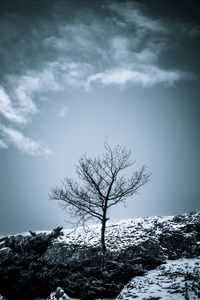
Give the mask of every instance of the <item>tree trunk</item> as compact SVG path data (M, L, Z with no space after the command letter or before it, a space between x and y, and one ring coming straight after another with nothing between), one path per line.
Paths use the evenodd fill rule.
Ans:
M106 249L105 238L106 223L106 218L105 220L102 220L101 236L101 241L102 249L103 259L105 256Z
M101 232L101 237L102 253L102 265L104 265L105 261L106 248L105 237L106 225L107 217L106 219L107 213L107 207L108 197L105 201L105 205L103 209L102 221L101 225L102 223Z

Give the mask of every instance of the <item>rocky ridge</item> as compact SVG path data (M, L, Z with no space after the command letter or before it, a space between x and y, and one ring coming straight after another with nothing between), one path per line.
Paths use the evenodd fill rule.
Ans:
M195 212L172 217L150 217L137 219L108 222L106 231L107 251L105 265L101 266L102 260L100 241L100 225L92 225L85 228L79 228L72 230L55 229L52 233L38 233L31 232L26 235L20 235L0 238L0 294L9 299L31 300L37 298L45 298L59 286L70 296L84 299L107 298L123 297L120 293L125 285L133 278L137 278L142 283L154 269L160 272L155 268L163 265L166 260L188 259L188 265L191 258L196 259L200 256L200 213ZM137 296L133 290L138 292L135 283L131 281L134 288L128 289L128 293ZM144 292L144 298L137 299L162 299L160 298L149 298ZM194 282L198 280L197 275L192 281ZM200 293L197 289L196 294ZM196 268L198 273L200 269Z

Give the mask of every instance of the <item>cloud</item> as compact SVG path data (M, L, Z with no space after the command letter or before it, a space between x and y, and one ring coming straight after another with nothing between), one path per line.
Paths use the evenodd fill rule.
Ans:
M116 20L118 20L118 23L122 25L123 26L128 23L131 24L135 25L139 30L144 29L148 31L152 31L157 33L161 32L165 32L169 29L162 24L164 23L159 20L158 20L151 18L147 16L142 13L142 6L135 2L127 2L123 3L112 3L108 5L109 9L114 12L117 13Z
M32 139L23 135L23 133L13 128L4 126L0 125L1 133L8 142L13 145L17 148L23 152L32 156L44 155L48 155L51 154L51 150L47 148L42 145L37 141L35 141ZM2 144L3 148L7 148L7 147L3 141Z
M177 36L178 39L188 37L186 38L192 39L199 38L200 36L200 26L195 24L187 23L183 22L179 22L179 23L172 24L171 27L174 31L179 33L179 36Z
M7 149L8 147L1 139L0 142L0 149Z
M0 89L0 114L1 114L7 119L12 122L19 123L26 123L26 119L25 118L20 110L14 107L13 106L12 100L10 98L6 93L4 89L1 86Z
M31 116L39 112L39 109L36 104L38 95L40 99L41 94L48 91L52 91L61 90L62 87L60 86L58 77L56 80L56 74L54 74L55 71L53 66L47 65L44 69L39 72L33 71L28 71L23 75L19 76L11 75L8 78L8 86L10 90L10 95L7 94L4 88L0 86L0 114L4 116L7 120L13 123L21 124L25 124L29 122Z
M162 83L162 82L168 85L172 85L175 81L180 80L184 75L180 73L177 71L168 71L162 70L153 66L147 66L149 67L145 67L141 68L144 70L121 69L113 69L103 73L98 73L93 75L88 78L88 86L95 82L100 82L101 84L109 86L110 85L124 85L128 83L132 83L137 85L141 85L145 87L150 87L158 83Z
M161 67L162 55L173 41L176 32L176 47L179 40L198 37L200 32L199 26L185 23L175 22L168 23L160 19L156 19L145 13L145 7L133 2L110 2L104 5L98 4L98 10L93 3L87 9L80 5L78 10L77 4L69 1L69 6L62 1L50 2L43 15L30 12L28 6L24 7L28 15L19 12L2 14L0 21L0 63L1 67L0 80L0 113L5 126L3 132L5 146L8 143L28 153L44 153L38 143L23 135L22 128L34 121L34 115L40 112L42 99L44 99L47 93L78 89L89 90L101 84L101 87L135 85L145 88L149 88L158 85L171 86L179 80L190 78L187 72L183 72L174 66L173 69ZM66 107L62 107L58 116L63 117L67 114Z

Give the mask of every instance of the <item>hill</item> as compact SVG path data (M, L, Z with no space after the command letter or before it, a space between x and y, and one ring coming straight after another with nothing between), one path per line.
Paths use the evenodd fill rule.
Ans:
M102 265L102 258L100 240L100 225L93 225L83 228L79 228L72 230L64 230L58 228L49 233L33 233L4 237L0 238L0 294L9 299L31 300L39 297L44 299L59 286L71 297L76 297L84 299L109 298L126 299L174 299L174 294L177 299L200 299L199 284L200 272L199 267L200 245L200 212L195 212L181 215L168 217L149 217L136 219L108 222L106 234L107 248L105 263Z

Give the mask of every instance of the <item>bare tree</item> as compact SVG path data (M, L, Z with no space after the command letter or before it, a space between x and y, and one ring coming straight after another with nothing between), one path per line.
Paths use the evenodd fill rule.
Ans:
M127 177L124 173L124 170L133 166L136 163L130 160L131 152L124 147L118 146L111 148L106 140L105 145L105 151L103 155L93 158L83 155L76 166L76 171L78 178L82 181L83 185L79 181L75 181L69 178L65 178L62 182L62 187L58 188L59 187L54 188L50 194L50 200L58 200L60 205L65 209L70 212L71 215L76 218L77 222L84 222L93 217L101 221L101 242L103 254L104 256L106 249L105 237L106 223L109 220L108 215L108 210L113 206L125 201L129 197L137 193L139 189L149 181L151 174L147 172L145 166L136 171L132 170L131 176Z

